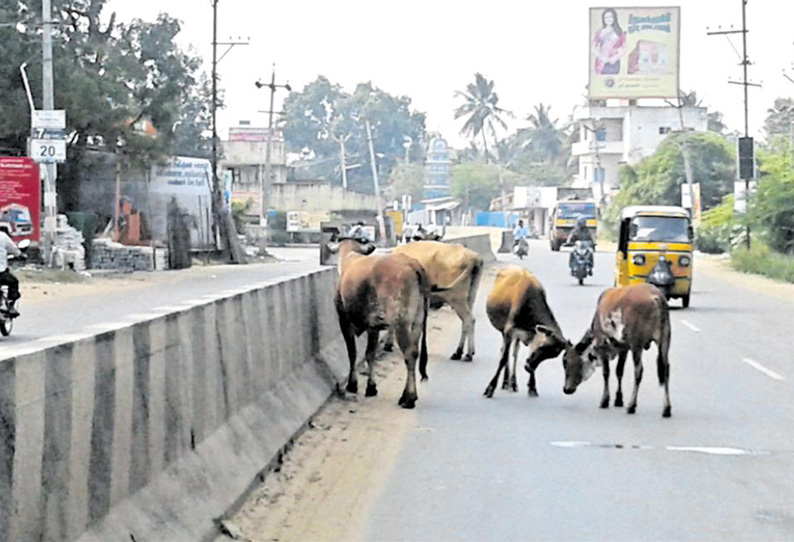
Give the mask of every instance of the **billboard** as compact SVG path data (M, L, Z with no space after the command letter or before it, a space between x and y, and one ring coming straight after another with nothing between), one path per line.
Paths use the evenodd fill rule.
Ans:
M41 202L40 195L40 181L39 166L32 159L23 157L0 157L0 222L8 223L13 241L18 242L24 239L38 241L40 229L39 211Z
M680 27L680 7L602 7L589 9L589 99L624 98L628 99L649 98L674 98L678 96Z

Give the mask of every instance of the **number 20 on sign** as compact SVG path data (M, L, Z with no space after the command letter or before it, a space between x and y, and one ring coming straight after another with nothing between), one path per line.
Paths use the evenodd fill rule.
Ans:
M62 140L34 139L30 139L30 156L35 162L45 163L64 162L66 159L66 141Z

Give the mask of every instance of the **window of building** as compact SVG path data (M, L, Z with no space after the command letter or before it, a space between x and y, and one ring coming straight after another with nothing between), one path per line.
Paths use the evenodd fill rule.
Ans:
M670 133L671 129L672 128L668 127L661 126L658 131L660 135L664 135Z
M606 141L606 129L604 128L600 128L602 129L598 129L595 133L596 139L598 141Z
M587 180L588 176L588 167L586 166L584 166L584 179Z

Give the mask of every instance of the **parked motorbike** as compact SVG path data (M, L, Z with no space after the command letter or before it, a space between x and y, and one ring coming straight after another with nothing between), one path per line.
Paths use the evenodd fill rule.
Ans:
M676 282L672 270L670 261L668 261L664 255L660 255L655 266L651 270L647 278L647 282L654 285L667 295Z
M8 287L4 285L0 288L0 334L3 336L9 336L13 328L14 321L17 316L11 314L8 297ZM23 252L21 259L26 259L25 252L30 245L30 240L23 240L18 245L19 249ZM19 308L19 300L17 300L16 305L17 312ZM9 258L13 258L13 255L9 255Z
M573 248L570 263L570 267L571 275L577 278L579 285L583 285L585 277L592 275L592 263L593 249L592 244L585 241L576 241Z
M517 256L521 259L528 255L529 247L528 243L526 239L522 239L515 243L513 249L516 256Z

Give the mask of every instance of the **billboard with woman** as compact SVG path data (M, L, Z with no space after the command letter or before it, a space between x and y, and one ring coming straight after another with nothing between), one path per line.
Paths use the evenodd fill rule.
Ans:
M680 7L649 7L627 8L602 7L590 9L589 62L589 99L626 98L659 98L676 97L678 90Z

